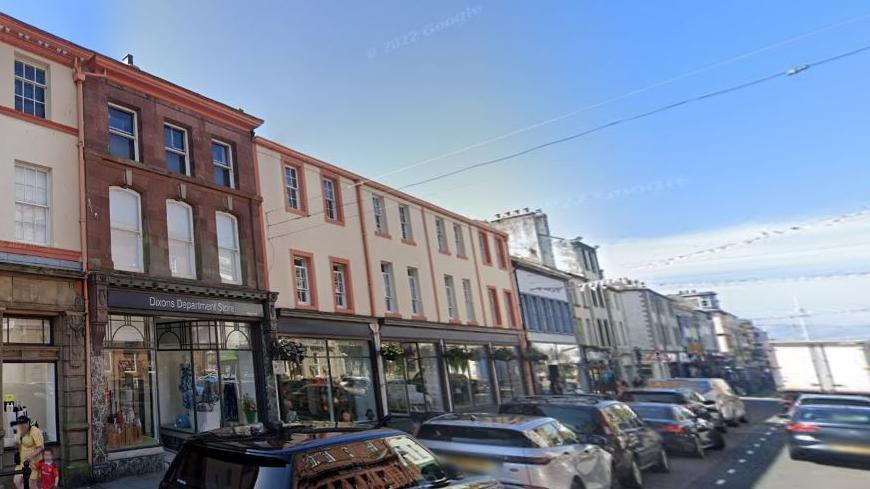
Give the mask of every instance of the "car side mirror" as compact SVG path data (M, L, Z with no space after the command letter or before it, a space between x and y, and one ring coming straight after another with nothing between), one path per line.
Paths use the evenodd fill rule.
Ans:
M450 480L459 480L464 479L465 473L455 464L451 462L442 460L440 463L446 477Z

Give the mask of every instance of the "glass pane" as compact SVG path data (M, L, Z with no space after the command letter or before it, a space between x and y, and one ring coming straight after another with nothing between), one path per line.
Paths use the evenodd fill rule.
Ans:
M133 139L128 138L114 134L109 134L109 153L114 156L125 159L134 160L135 158L134 143Z
M139 234L113 229L111 231L111 245L112 259L115 269L133 271L141 271L141 264L139 254Z
M218 247L225 248L238 249L237 241L235 221L233 218L225 214L216 214L217 230Z
M171 272L173 276L190 278L195 276L194 267L194 263L192 260L192 247L190 243L175 241L170 241L168 246L169 252L169 263Z
M193 351L193 367L194 393L196 416L196 432L204 432L221 427L221 397L218 373L217 352L213 350L206 351Z
M365 341L329 341L329 348L333 398L334 420L339 421L371 421L377 417L377 409L375 403L375 391L371 361L369 357L369 343Z
M24 75L24 64L20 61L15 61L15 75L21 77L25 76Z
M35 90L35 100L39 102L45 102L45 89L41 87L37 87Z
M45 442L58 442L57 421L58 417L56 396L57 390L55 368L54 363L18 363L4 362L2 376L4 401L13 402L22 407L26 406L30 418L38 424L38 429L42 431ZM15 447L16 441L14 430L9 428L7 424L5 437L3 441L5 447ZM5 421L10 422L7 415Z
M40 84L44 85L46 80L45 79L45 71L41 69L35 69L35 81Z
M36 318L13 318L11 317L4 320L4 325L3 340L12 343L26 343L47 344L51 344L50 333L50 321L46 319Z
M223 419L225 425L250 424L256 423L258 419L257 412L255 376L253 361L253 353L249 351L220 351L221 378L223 399Z
M187 174L186 159L183 155L169 151L165 151L166 165L168 171L183 174Z
M15 95L19 96L23 95L23 85L21 80L16 79L14 83L15 87Z
M330 399L331 386L329 384L328 366L326 356L326 344L325 340L307 339L289 339L292 346L304 352L299 362L284 361L277 372L279 396L281 403L281 412L282 420L286 422L301 420L331 420Z
M149 350L108 350L103 351L106 358L106 379L107 383L106 402L109 408L106 430L107 447L111 450L157 444L154 437L152 403L153 399L153 373Z
M214 179L216 184L227 187L231 187L230 170L219 166L214 166Z
M110 106L108 110L109 122L109 127L116 130L132 135L134 134L133 125L134 127L134 118L133 114Z
M190 351L158 351L157 356L160 393L160 427L182 431L193 432L194 422L194 385ZM172 333L165 333L160 337L161 347L167 338L178 338Z
M35 78L34 67L29 65L24 64L24 78L28 80L34 80Z
M212 143L213 161L221 163L226 164L228 160L227 155L227 150L226 146L216 143Z
M33 99L34 97L34 85L29 83L24 83L23 86L23 96L28 99Z
M222 281L236 282L239 281L239 276L237 262L237 254L231 250L219 249L219 271Z
M248 325L239 323L225 323L224 327L225 339L225 347L228 349L246 349L251 348L250 339L250 328Z
M186 241L192 241L191 222L191 208L181 203L171 201L167 201L167 226L169 238Z

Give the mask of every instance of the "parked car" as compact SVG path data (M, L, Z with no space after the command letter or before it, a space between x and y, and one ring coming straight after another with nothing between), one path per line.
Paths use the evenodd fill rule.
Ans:
M692 412L681 405L647 402L629 403L629 405L647 425L656 430L661 436L666 449L676 452L689 454L704 459L707 449L720 449L725 447L725 437L713 427L712 423L699 418Z
M345 427L332 424L332 426L295 426L270 432L252 432L249 427L219 429L188 439L172 462L160 485L160 489L251 489L269 488L312 489L320 487L445 487L453 489L486 489L502 487L495 479L487 476L465 476L440 463L432 453L407 433L386 429L363 430L357 427Z
M726 423L730 426L737 426L739 422L747 422L745 406L739 396L734 393L730 386L723 378L676 378L672 379L650 379L647 384L650 388L688 388L702 395L709 404L717 409Z
M786 428L789 433L789 452L793 460L831 461L852 461L870 464L870 408L853 406L805 405L797 408Z
M798 406L803 405L832 405L859 406L870 407L870 396L809 393L803 392L789 392L783 394L783 398L781 404L782 410L780 414L781 417L790 417Z
M678 389L632 389L624 392L620 400L627 402L646 402L672 404L680 405L688 409L697 417L711 422L720 432L727 432L727 426L721 415L715 407L707 404L704 397L690 389L680 388Z
M495 414L456 414L450 413L430 419L421 426L417 434L418 440L437 455L456 465L465 472L490 474L506 487L524 488L528 487L606 489L611 485L611 455L600 447L580 442L575 433L553 418Z
M532 416L544 416L556 419L576 433L581 441L599 445L612 454L613 475L623 486L635 488L643 487L643 470L650 469L662 472L670 472L669 458L663 446L661 436L647 425L624 403L599 396L586 396L535 396L516 399L500 406L498 411L503 414L514 414Z

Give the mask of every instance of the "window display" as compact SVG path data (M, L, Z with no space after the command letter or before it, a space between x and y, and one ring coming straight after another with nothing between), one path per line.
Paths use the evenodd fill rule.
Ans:
M384 357L384 363L388 405L391 413L403 413L444 412L444 406L441 377L436 348L434 344L416 343L386 343L394 346L403 354L390 358Z
M448 366L449 376L449 382L455 410L485 407L491 406L495 401L493 394L492 381L489 364L489 354L484 346L478 345L456 345L447 344L444 356Z
M153 389L155 372L152 365L150 323L147 318L134 316L123 316L111 315L106 334L106 347L104 351L106 382L105 396L108 414L106 421L106 435L107 447L111 450L133 448L156 444L153 422L155 411Z
M516 348L512 347L499 348L494 350L493 356L500 398L503 402L524 395L521 366L517 356Z
M216 321L186 321L182 322L160 322L156 325L158 341L158 369L160 373L160 428L188 432L202 432L226 426L257 423L256 384L250 338L250 326L243 323Z
M58 441L57 419L56 380L55 363L18 363L4 362L2 376L4 400L4 418L6 430L6 435L3 441L5 447L15 447L15 430L9 427L15 423L18 416L23 414L29 416L43 433L45 442L49 443Z
M288 339L301 354L297 359L283 361L277 373L282 420L289 422L299 420L362 421L377 419L377 409L369 343L365 341L306 339Z
M547 356L547 361L533 364L535 387L537 394L565 394L574 393L582 389L580 377L580 351L577 345L546 343L532 343L531 348Z

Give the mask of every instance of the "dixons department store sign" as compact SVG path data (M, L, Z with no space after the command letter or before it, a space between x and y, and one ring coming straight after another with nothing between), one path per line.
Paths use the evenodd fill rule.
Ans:
M263 306L259 303L209 298L204 298L179 294L162 294L125 290L117 290L109 289L108 294L108 307L114 308L172 312L177 313L210 314L228 316L263 317Z

